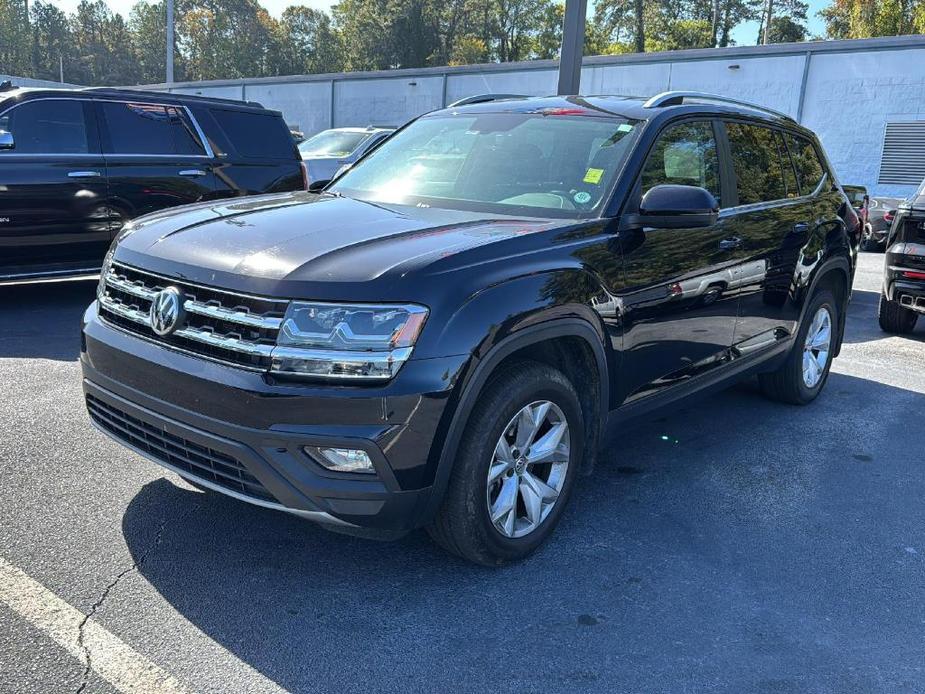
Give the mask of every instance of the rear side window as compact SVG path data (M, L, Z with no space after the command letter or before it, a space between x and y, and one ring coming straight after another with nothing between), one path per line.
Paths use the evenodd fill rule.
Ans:
M746 205L783 199L787 197L787 192L775 130L757 125L731 122L726 124L732 162L737 181L738 201L739 205Z
M108 135L108 143L104 140L104 152L115 154L176 155L204 155L205 151L184 111L174 106L135 103L101 102L100 104Z
M661 134L649 155L642 172L642 193L645 194L649 189L662 184L675 184L704 187L720 202L719 161L713 127L711 123L706 121L692 121L670 126Z
M817 150L811 142L805 138L787 133L786 137L803 195L809 195L813 193L822 181L825 171Z
M14 149L0 151L0 156L10 153L15 154L74 154L89 153L89 142L83 102L75 100L61 100L56 99L27 102L15 107L0 117L0 130L6 130L14 136Z
M295 158L295 146L290 133L282 118L275 114L217 109L213 108L210 112L237 152L243 157L291 159Z

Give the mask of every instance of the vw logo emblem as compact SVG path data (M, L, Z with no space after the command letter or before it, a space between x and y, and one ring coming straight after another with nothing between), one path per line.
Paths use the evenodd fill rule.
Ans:
M156 294L152 302L149 313L151 327L157 335L165 336L173 332L181 324L183 316L183 297L181 292L178 288L170 286Z

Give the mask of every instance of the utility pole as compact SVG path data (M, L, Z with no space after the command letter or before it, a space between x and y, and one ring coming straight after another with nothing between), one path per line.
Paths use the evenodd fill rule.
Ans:
M166 81L169 85L174 82L174 63L175 41L174 37L175 29L175 23L174 0L166 0Z
M63 55L59 55L59 81L64 84L63 56Z
M587 8L587 0L566 0L561 51L560 56L557 94L562 95L574 95L579 93L584 42L585 27Z

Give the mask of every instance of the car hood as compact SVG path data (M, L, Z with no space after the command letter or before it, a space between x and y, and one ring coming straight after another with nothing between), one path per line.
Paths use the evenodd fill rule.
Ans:
M371 203L327 194L318 195L300 192L199 204L141 218L129 227L117 247L116 259L148 269L197 279L215 280L222 276L241 276L270 281L339 282L364 282L390 275L401 276L487 244L568 224L565 220L523 218L469 212Z

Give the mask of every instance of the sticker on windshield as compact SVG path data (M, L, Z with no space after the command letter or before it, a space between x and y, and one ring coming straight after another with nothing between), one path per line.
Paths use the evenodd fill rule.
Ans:
M618 125L617 131L620 132L624 133L632 131L633 127L632 125L625 123Z
M583 181L583 182L591 184L599 184L602 178L604 171L603 169L593 168L588 168Z
M584 191L580 191L575 193L573 197L574 202L580 204L587 204L591 199L590 193Z

